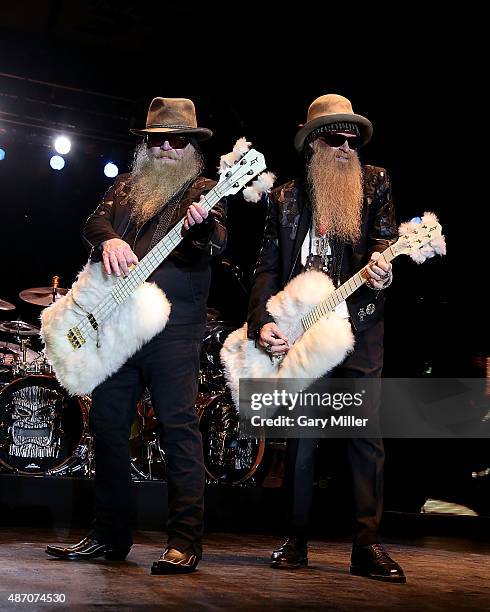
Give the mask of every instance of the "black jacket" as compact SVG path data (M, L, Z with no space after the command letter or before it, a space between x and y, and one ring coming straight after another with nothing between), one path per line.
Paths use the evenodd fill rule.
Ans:
M212 210L206 221L193 227L186 233L183 240L147 280L155 282L166 294L172 306L169 324L181 324L204 322L206 317L206 306L210 282L210 261L212 256L221 254L226 246L227 233L225 228L226 212L226 203L222 199ZM121 238L127 241L140 260L148 252L151 241L159 220L158 216L151 219L137 231L130 217L132 202L129 196L131 183L131 175L123 174L118 177L112 187L108 190L99 206L87 220L83 229L83 237L92 261L101 261L101 242L113 238ZM199 200L200 196L211 190L216 182L199 176L191 185L184 194L173 215L169 230L183 218L189 205Z
M269 198L263 241L256 266L249 304L248 321L248 331L250 339L256 337L261 327L274 319L265 309L268 299L283 288L292 278L301 272L301 247L310 227L312 213L307 191L303 182L298 180L289 182L273 190ZM361 221L361 237L355 245L332 241L333 279L336 286L344 282L365 265L374 251L384 251L397 237L397 230L392 199L390 181L385 169L372 166L363 166L364 196ZM364 286L346 300L352 325L356 332L365 330L382 317L384 301L383 293ZM366 310L368 303L372 306Z

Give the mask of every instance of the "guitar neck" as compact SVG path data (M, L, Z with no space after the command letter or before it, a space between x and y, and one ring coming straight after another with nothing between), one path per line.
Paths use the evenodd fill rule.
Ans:
M184 238L184 219L181 219L142 259L129 273L125 278L120 278L116 281L107 295L91 312L84 311L83 306L79 305L84 312L84 316L78 325L71 327L67 334L67 338L75 349L80 348L88 336L95 338L99 344L99 325L106 320L114 309L132 295L139 286L144 283ZM235 194L266 168L264 156L253 148L240 155L234 150L232 163L223 160L219 181L198 203L209 212L224 196Z
M119 279L114 285L110 293L90 314L99 325L107 318L117 305L123 302L149 277L184 238L182 234L183 220L181 220L153 247L129 273L126 277ZM225 194L230 185L226 180L218 184L204 196L199 204L209 212L216 205ZM81 331L94 335L96 331L86 322L80 326Z
M149 277L178 245L182 241L184 237L182 233L183 224L181 220L152 248L130 272L125 278L121 278L114 286L112 293L116 301L120 303L132 294L136 288L146 281ZM223 186L217 185L198 203L209 212L216 205L223 196Z
M312 326L322 317L335 310L335 308L343 302L367 281L367 276L365 272L365 267L360 270L339 287L322 302L315 307L301 319L305 330ZM397 255L391 245L380 254L387 263L391 262Z

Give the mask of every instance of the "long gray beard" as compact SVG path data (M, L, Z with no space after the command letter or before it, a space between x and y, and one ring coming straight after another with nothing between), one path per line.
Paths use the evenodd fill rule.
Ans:
M360 231L363 196L363 186L362 169L356 152L352 152L348 163L342 163L335 160L335 150L320 146L315 141L311 158L308 168L308 182L312 196L312 200L315 223L319 232L328 237L337 237L347 242L354 243L359 239Z
M160 212L169 201L181 188L184 184L201 173L204 165L202 156L191 144L177 164L163 164L149 155L146 145L143 143L136 148L132 171L132 182L130 192L130 198L133 203L131 218L139 227Z

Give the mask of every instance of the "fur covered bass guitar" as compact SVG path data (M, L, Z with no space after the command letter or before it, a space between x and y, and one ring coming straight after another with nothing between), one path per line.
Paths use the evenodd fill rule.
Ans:
M266 306L279 328L288 338L291 347L284 357L272 357L247 337L247 323L226 338L220 354L224 367L226 380L234 401L238 407L239 378L316 379L324 375L341 363L354 346L354 338L349 320L341 317L335 312L335 308L344 301L367 281L367 274L364 267L336 289L329 277L318 271L309 271L299 275L289 282L284 289L269 299ZM426 211L420 223L412 222L403 223L399 228L399 238L381 254L388 263L401 254L407 254L417 263L422 263L436 254L444 255L446 251L445 239L437 217L432 213Z
M94 388L116 371L144 344L164 329L170 315L171 305L162 291L153 283L144 282L185 237L185 231L183 227L184 217L132 268L126 277L109 276L103 271L101 263L88 262L67 294L43 311L42 316L41 335L45 345L46 356L61 384L73 395L90 394ZM252 181L251 185L244 190L244 198L250 201L257 201L263 193L271 189L274 177L271 173L262 172L266 167L263 155L250 147L251 143L242 138L237 141L232 152L221 157L218 182L199 203L209 211L224 197L235 194Z

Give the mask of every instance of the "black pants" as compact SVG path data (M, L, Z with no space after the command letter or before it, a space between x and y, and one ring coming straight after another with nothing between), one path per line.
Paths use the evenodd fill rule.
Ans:
M102 541L121 547L132 545L131 532L132 512L129 437L137 403L145 386L149 387L155 413L162 428L162 441L166 457L168 484L168 545L183 552L189 551L201 557L202 551L204 472L202 441L195 409L199 370L199 353L204 330L204 324L170 326L145 345L113 375L93 391L90 423L95 445L95 535Z
M378 542L378 531L382 510L384 452L382 439L346 439L349 465L352 475L356 527L355 540L356 544L364 545ZM315 450L318 439L288 439L286 458L285 483L290 522L291 534L306 539L308 534L308 525L312 506ZM334 378L353 377L380 377L383 363L383 322L378 322L371 328L356 337L355 351L327 376ZM372 398L371 405L367 408L371 424L379 419L379 398Z

